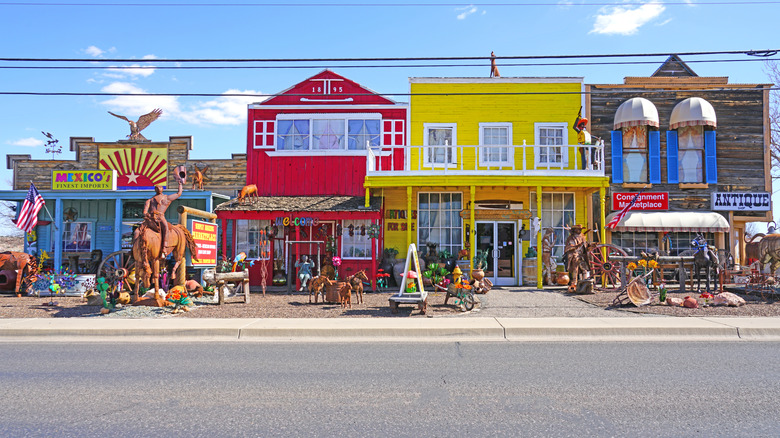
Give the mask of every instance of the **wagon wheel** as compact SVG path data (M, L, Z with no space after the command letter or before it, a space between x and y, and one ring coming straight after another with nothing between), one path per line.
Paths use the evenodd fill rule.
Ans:
M465 311L470 311L474 308L475 302L475 298L473 294L474 293L465 293L462 299L461 303Z
M594 287L597 291L604 292L616 292L620 290L621 286L620 280L623 269L623 262L619 260L615 260L614 257L627 257L627 253L620 247L610 244L598 244L590 251L592 275L594 279Z
M112 253L105 257L98 267L96 277L104 277L109 284L116 284L121 281L125 290L131 290L135 280L132 256L130 250L120 250Z

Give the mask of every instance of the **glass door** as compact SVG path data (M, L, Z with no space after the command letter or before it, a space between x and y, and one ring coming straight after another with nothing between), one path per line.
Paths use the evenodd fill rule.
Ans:
M487 266L484 270L486 278L490 279L495 285L518 285L516 257L517 253L516 224L512 222L477 221L476 226L477 230L476 241L476 249L487 252Z

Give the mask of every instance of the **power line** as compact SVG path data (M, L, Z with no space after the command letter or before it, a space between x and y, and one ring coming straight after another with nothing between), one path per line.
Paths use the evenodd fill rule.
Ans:
M83 97L90 96L107 97L111 96L148 97L254 97L271 98L280 96L293 97L321 97L322 93L286 94L240 93L120 93L98 92L41 92L19 91L0 91L0 95L54 96L78 96ZM574 95L587 94L596 95L636 93L634 89L627 88L619 90L599 90L583 91L517 92L454 92L432 93L375 93L380 96L402 96L406 97L423 96L496 96L527 95ZM745 88L729 87L722 87L709 89L685 89L686 92L750 92L779 91L780 87ZM655 94L680 91L677 87L668 89L640 90L644 94ZM585 84L596 86L603 84ZM340 103L337 99L333 103Z
M258 63L273 62L381 62L410 61L465 61L490 60L491 56L484 56L468 57L389 57L367 58L252 58L192 59L114 59L92 58L0 58L0 62L77 62L100 63L115 63L119 62L130 63L243 63L254 62ZM770 49L766 50L753 50L682 52L619 54L558 55L495 56L495 60L513 60L564 59L597 58L646 57L657 57L674 55L683 56L734 55L763 56L767 55L772 56L778 53L780 49Z
M229 70L274 69L308 69L345 68L431 68L444 67L448 68L459 67L466 67L485 68L486 64L431 64L353 65L348 64L344 65L275 65L253 66L242 65L238 66L137 66L130 65L116 66L0 66L0 70L7 69L34 70L158 70ZM501 63L497 65L502 68L511 67L599 66L614 65L641 65L650 64L657 65L659 61L612 61L610 62L578 62L556 63ZM763 62L780 59L767 57L760 59L730 59L696 60L685 61L686 64L699 63Z
M371 7L385 8L390 7L537 7L582 7L627 6L631 5L624 2L572 3L563 4L530 2L516 3L389 3L385 2L377 3L314 3L310 2L290 3L139 3L135 2L115 3L99 3L95 2L67 3L39 2L0 2L0 6L54 6L77 7L92 6L107 7L244 7ZM692 3L695 5L724 6L765 5L779 4L780 1L705 1ZM650 1L642 3L643 5L690 6L692 2L680 1Z

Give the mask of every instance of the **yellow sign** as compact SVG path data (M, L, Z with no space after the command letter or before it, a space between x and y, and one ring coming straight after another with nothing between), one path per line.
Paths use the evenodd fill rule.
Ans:
M192 230L191 234L195 243L197 260L191 259L191 266L196 267L212 267L216 265L217 251L217 239L218 229L217 224L193 220L191 225Z
M99 151L98 162L101 169L117 170L117 190L145 190L152 189L158 185L165 187L167 183L168 169L168 151L166 147L101 147Z
M116 190L116 175L114 171L110 170L85 170L81 171L67 170L55 170L52 174L52 190Z

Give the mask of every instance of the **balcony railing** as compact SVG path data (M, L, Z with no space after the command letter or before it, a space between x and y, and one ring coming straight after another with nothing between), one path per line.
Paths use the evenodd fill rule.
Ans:
M369 147L367 151L367 176L421 175L494 175L517 176L604 176L604 149L603 140L594 145L565 145L557 146L521 145L495 146L470 145L416 146L397 146Z

